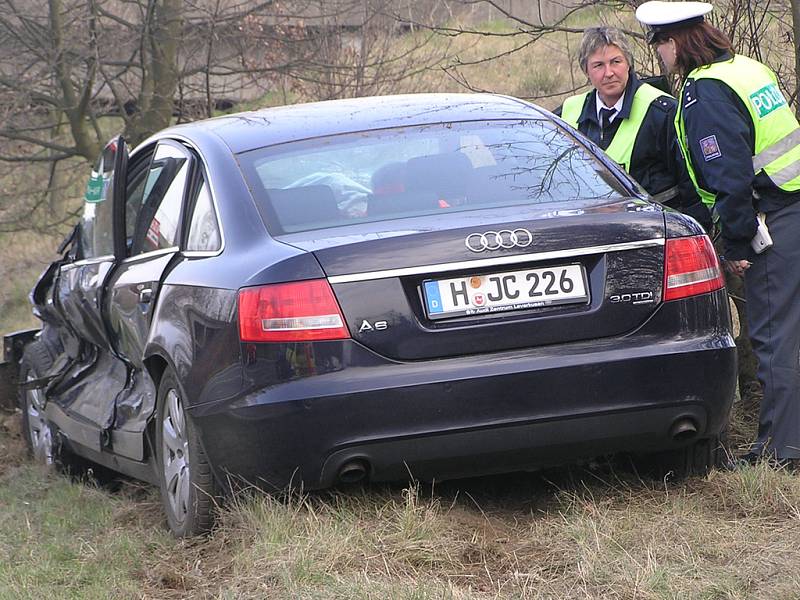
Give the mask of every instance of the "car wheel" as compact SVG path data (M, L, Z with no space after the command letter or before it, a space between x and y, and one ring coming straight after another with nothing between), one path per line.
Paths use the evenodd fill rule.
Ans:
M174 373L167 371L162 378L158 394L158 420L156 426L156 438L161 496L170 531L177 537L189 537L201 534L212 528L217 501L217 490L208 460L199 441L198 433L185 411L185 397Z
M700 440L686 447L683 452L681 457L681 461L677 466L676 473L679 477L700 476L705 476L709 471L713 467L717 464L716 458L719 441L718 437L714 437Z
M23 434L30 453L37 462L48 467L54 467L57 456L54 429L46 417L45 412L46 401L43 388L32 388L26 389L21 385L19 391L19 402L22 413ZM21 361L19 379L21 383L29 382L44 376L52 365L52 360L45 345L40 341L34 341L27 345Z
M705 476L713 467L721 465L725 459L724 432L718 435L707 438L700 439L686 446L673 451L663 452L655 455L659 477L673 478L678 480L694 476Z

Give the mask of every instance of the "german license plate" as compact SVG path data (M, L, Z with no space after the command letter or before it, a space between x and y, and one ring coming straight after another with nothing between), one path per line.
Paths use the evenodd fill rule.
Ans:
M570 264L559 266L439 280L428 280L423 282L424 296L428 317L432 319L527 309L537 307L586 302L588 297L585 273L581 264Z

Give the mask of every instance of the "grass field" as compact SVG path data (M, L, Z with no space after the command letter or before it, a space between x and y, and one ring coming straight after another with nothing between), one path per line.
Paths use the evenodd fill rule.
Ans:
M234 497L221 511L219 527L207 538L187 542L173 540L166 532L155 489L127 481L104 487L46 473L26 459L19 435L17 415L5 415L0 428L0 598L139 598L409 599L630 598L797 598L800 587L800 478L762 465L676 483L640 479L627 465L596 465L437 484L358 487L311 495L277 498L253 492Z
M790 599L800 597L800 477L762 465L679 482L642 479L626 464L601 464L438 484L355 487L317 494L276 498L250 491L235 497L221 511L218 527L208 538L177 542L167 534L155 488L131 482L81 482L43 471L28 460L19 432L19 413L0 412L0 599L142 599L213 598L226 599L427 599L616 598ZM555 108L563 97L557 93L584 84L573 60L579 36L563 34L538 43L495 63L464 67L461 72L474 88L538 98L546 108ZM64 226L42 231L0 233L0 330L7 331L35 324L25 296L39 272L53 259L53 250L65 232ZM449 41L454 60L464 63L509 50L515 39L462 37ZM463 87L439 69L405 85L416 91L463 91ZM742 444L752 436L756 406L736 402L733 445ZM593 13L582 18L613 20L613 15ZM0 174L6 192L8 177Z

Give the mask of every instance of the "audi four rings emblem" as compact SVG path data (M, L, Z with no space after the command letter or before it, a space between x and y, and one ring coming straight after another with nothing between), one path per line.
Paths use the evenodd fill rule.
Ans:
M511 230L489 231L482 233L471 233L465 240L465 245L470 251L477 252L481 252L489 250L493 250L517 248L524 248L528 246L532 243L532 234L529 230L522 228Z

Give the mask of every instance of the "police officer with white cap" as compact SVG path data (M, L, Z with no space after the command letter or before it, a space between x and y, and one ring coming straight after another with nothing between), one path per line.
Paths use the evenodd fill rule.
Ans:
M636 10L636 18L647 26L648 39L669 71L683 79L675 125L690 175L700 194L719 218L724 246L726 268L745 278L749 330L753 347L759 362L758 374L763 390L758 436L747 457L749 461L762 456L797 469L800 455L800 236L800 126L778 86L775 74L761 63L735 53L727 36L704 20L713 5L702 2L675 2L647 1Z

